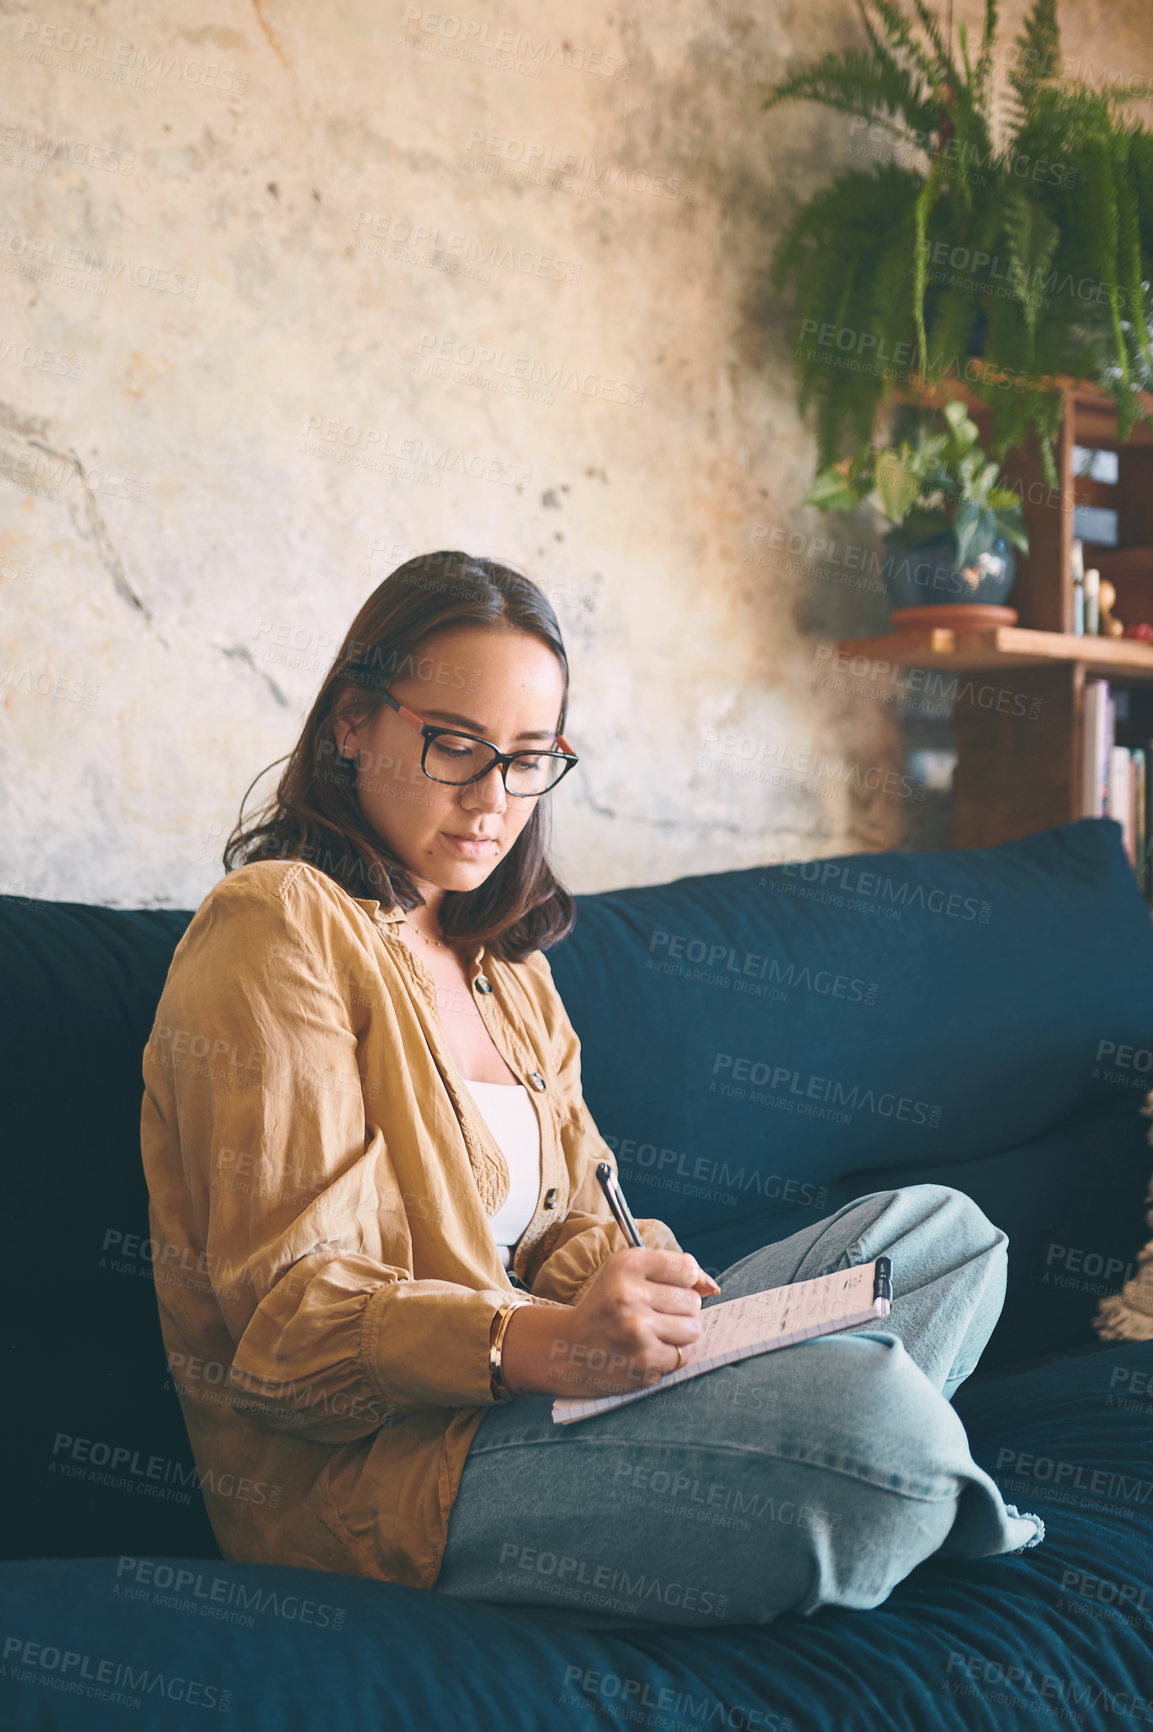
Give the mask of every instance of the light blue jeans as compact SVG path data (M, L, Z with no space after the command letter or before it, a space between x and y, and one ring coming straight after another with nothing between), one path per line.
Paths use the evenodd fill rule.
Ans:
M563 1426L552 1423L550 1396L525 1396L487 1411L474 1436L454 1506L436 1592L485 1602L563 1608L566 1622L597 1628L653 1623L712 1627L734 1623L767 1624L787 1610L807 1616L825 1605L874 1608L921 1562L936 1553L970 1559L1022 1551L1044 1539L1042 1520L1004 1503L995 1482L975 1463L950 1397L974 1369L1004 1305L1008 1239L965 1194L947 1187L926 1184L866 1194L827 1217L744 1257L717 1277L722 1292L702 1305L891 1256L894 1295L890 1317L716 1369L603 1414Z

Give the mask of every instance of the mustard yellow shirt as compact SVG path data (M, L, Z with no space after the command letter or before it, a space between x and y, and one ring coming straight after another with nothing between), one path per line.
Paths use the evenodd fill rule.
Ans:
M249 863L227 875L205 896L176 948L143 1058L142 1142L161 1329L211 1523L225 1558L302 1566L433 1587L469 1444L489 1404L488 1331L496 1308L513 1292L488 1222L508 1194L508 1167L446 1047L433 976L396 932L403 913L348 894L316 866L298 860ZM581 1097L580 1047L541 951L514 965L478 947L466 966L483 1023L539 1113L542 1173L537 1207L514 1252L513 1269L538 1302L570 1306L609 1254L627 1243L594 1176L597 1161L615 1161ZM646 1246L681 1249L664 1222L638 1221Z

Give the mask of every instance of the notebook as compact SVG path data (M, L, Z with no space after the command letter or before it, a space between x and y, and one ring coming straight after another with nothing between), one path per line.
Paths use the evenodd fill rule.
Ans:
M878 1265L889 1265L885 1257L874 1262L729 1300L717 1300L701 1309L702 1334L684 1350L684 1364L643 1388L591 1398L557 1398L552 1405L552 1420L559 1424L574 1422L650 1395L724 1365L889 1315L890 1299L876 1295L890 1270L883 1268L878 1281Z

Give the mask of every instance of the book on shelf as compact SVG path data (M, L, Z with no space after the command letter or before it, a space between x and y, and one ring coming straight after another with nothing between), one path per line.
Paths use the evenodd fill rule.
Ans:
M1149 753L1146 747L1136 747L1131 749L1133 768L1133 812L1135 859L1137 875L1143 893L1149 898L1150 888L1149 838L1150 832L1148 803L1149 799L1148 780Z
M1153 904L1153 738L1135 746L1117 742L1118 721L1126 725L1130 721L1129 694L1125 689L1114 691L1103 677L1085 681L1080 744L1080 815L1113 818L1120 824L1125 846L1144 896Z
M1127 853L1136 871L1137 861L1135 843L1135 816L1133 806L1133 766L1130 748L1123 745L1112 745L1109 754L1108 782L1104 814L1113 818L1120 824Z
M1080 809L1082 816L1095 817L1104 816L1107 797L1109 753L1114 742L1115 720L1115 706L1111 707L1109 682L1102 678L1092 678L1085 681L1082 716Z

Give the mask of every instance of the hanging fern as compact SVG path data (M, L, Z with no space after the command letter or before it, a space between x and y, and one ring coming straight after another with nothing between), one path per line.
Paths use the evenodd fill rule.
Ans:
M898 386L960 377L992 410L991 450L998 457L1036 433L1050 486L1057 481L1054 453L1063 407L1053 376L1092 377L1114 397L1122 440L1137 420L1151 422L1139 395L1153 384L1149 283L1153 275L1153 133L1122 116L1130 91L1063 81L1056 0L1035 0L1017 39L1002 137L993 124L992 74L998 19L997 0L986 0L979 53L974 65L964 25L958 28L959 58L954 58L925 0L856 0L868 45L825 55L778 83L764 104L767 111L793 99L817 102L858 122L850 136L887 139L889 155L868 169L849 169L818 191L791 219L772 253L772 281L779 292L792 283L799 326L796 359L798 411L816 410L819 467L825 468L870 437L878 405Z

